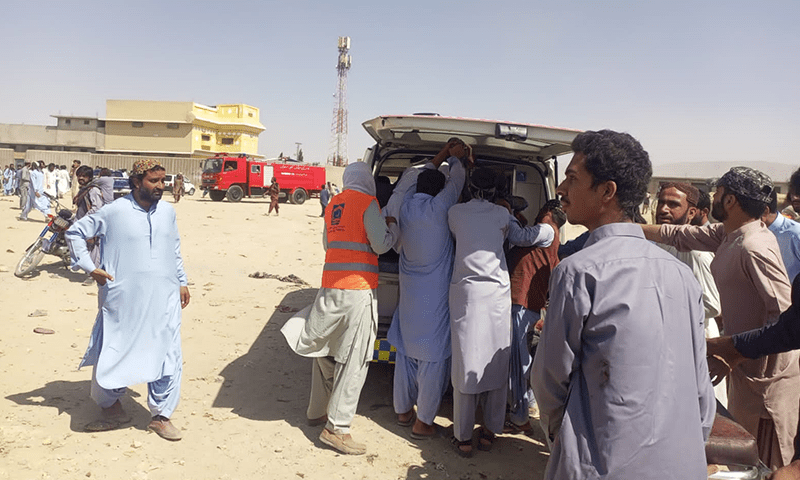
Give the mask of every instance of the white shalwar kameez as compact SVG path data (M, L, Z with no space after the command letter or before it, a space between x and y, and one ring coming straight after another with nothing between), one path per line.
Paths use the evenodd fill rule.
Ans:
M46 217L51 214L50 201L44 194L44 176L40 170L30 170L30 180L31 190L29 193L29 201L26 209L24 207L20 218L27 219L28 214L32 208L35 208L43 213Z
M509 375L511 343L511 308L510 281L502 244L507 238L512 245L548 247L554 240L555 231L547 224L523 227L505 208L481 199L473 199L466 203L453 206L449 212L448 222L456 243L454 267L449 296L452 344L452 382L454 389L454 435L461 442L471 438L474 422L475 409L479 401L483 404L485 426L495 434L501 433L503 427Z
M127 386L148 382L148 402L152 415L171 416L179 402L182 359L180 336L181 316L180 287L189 285L183 267L175 211L169 203L157 201L146 212L130 194L77 221L66 233L73 255L73 269L81 268L88 273L96 269L85 240L98 236L102 255L101 267L115 279L98 288L99 310L86 352L79 367L94 365L91 397L103 408L107 408L123 395Z

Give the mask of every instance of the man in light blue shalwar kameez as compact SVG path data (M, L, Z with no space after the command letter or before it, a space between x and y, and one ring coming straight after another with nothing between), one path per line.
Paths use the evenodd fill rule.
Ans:
M103 410L102 418L88 425L87 431L111 430L131 420L122 409L120 399L130 385L148 382L148 404L153 417L147 428L167 440L179 440L182 434L169 420L179 401L182 361L180 337L181 309L188 305L190 297L182 260L175 211L169 203L159 201L163 192L164 168L154 160L140 160L135 163L130 178L132 193L76 222L66 233L73 255L73 268L86 270L99 284L99 310L86 353L79 367L93 365L91 396ZM96 268L86 245L86 239L98 237L102 253L100 267Z
M466 172L459 158L466 157L469 151L460 140L452 140L421 170L413 166L405 171L394 194L404 196L399 216L400 236L399 286L399 305L395 312L388 334L388 340L397 350L394 380L394 407L398 417L398 423L404 426L412 425L411 436L418 439L429 438L437 433L433 424L448 383L450 371L451 342L450 338L449 288L453 265L454 243L447 222L449 208L456 204L464 184ZM438 169L446 157L450 166L449 180ZM415 419L413 405L418 406Z

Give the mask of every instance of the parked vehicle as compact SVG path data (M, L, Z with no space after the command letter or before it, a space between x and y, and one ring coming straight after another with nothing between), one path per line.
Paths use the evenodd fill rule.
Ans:
M273 176L280 186L280 198L288 198L291 203L302 204L310 197L319 195L321 188L326 182L326 173L324 167L292 163L253 160L244 155L233 157L222 154L205 160L202 164L203 169L201 189L208 190L212 200L221 201L225 198L232 202L238 202L244 197L257 197L267 194Z
M69 267L71 260L69 247L64 236L65 231L74 223L74 216L72 212L59 203L57 199L45 193L51 201L56 203L58 215L51 216L47 224L32 245L28 247L16 267L14 274L18 277L22 277L30 273L38 266L45 254L57 255L61 259L65 267Z
M413 165L423 165L437 154L450 137L458 137L472 147L477 165L493 168L506 179L508 194L526 198L529 207L521 212L532 220L546 201L555 197L557 157L571 152L571 142L580 131L568 129L525 124L415 114L408 116L382 116L364 122L363 127L377 143L366 151L364 161L371 166L378 186L378 201L385 205L398 178L405 169ZM379 257L379 284L377 292L379 321L378 335L373 356L373 361L393 361L394 353L385 339L397 304L399 293L398 268L399 256L391 250Z
M506 179L506 194L523 197L529 205L522 212L526 218L533 219L546 201L555 197L557 182L558 157L571 153L571 142L580 131L576 130L525 124L426 115L384 116L365 121L362 125L376 142L364 155L364 161L371 166L378 186L387 184L391 188L378 188L377 195L379 203L385 205L401 173L410 166L422 165L437 154L450 137L458 137L472 147L477 165L492 168ZM718 402L718 411L709 441L706 446L709 480L753 479L762 480L767 471L759 460L755 440L746 430L735 422L728 412ZM395 349L389 345L386 337L399 298L399 256L392 250L379 257L378 313L379 317L378 332L373 354L373 362L393 363Z

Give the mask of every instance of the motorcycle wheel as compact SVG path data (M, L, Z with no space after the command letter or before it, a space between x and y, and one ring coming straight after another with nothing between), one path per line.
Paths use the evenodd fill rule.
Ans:
M43 240L40 236L27 250L17 265L14 274L18 277L22 277L33 271L41 261L44 256L44 251L42 251L42 246Z

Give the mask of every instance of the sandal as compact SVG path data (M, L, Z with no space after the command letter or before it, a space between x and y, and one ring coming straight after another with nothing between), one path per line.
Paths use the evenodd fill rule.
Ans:
M411 426L415 423L416 419L416 414L412 407L411 414L411 416L406 420L405 421L401 421L398 415L397 424L398 425L402 427L409 427Z
M455 450L461 457L466 458L471 458L473 455L472 442L470 438L470 440L462 441L458 440L454 435L450 440ZM462 449L462 447L469 447L469 450Z
M439 437L441 434L441 427L434 424L434 431L429 434L418 433L411 430L410 435L411 439L422 440L426 440Z
M497 436L484 427L479 428L479 434L478 449L482 451L487 451L487 452L491 450Z
M503 431L504 434L517 434L532 435L533 431L533 428L529 420L525 425L517 425L510 421L506 421L504 424Z

